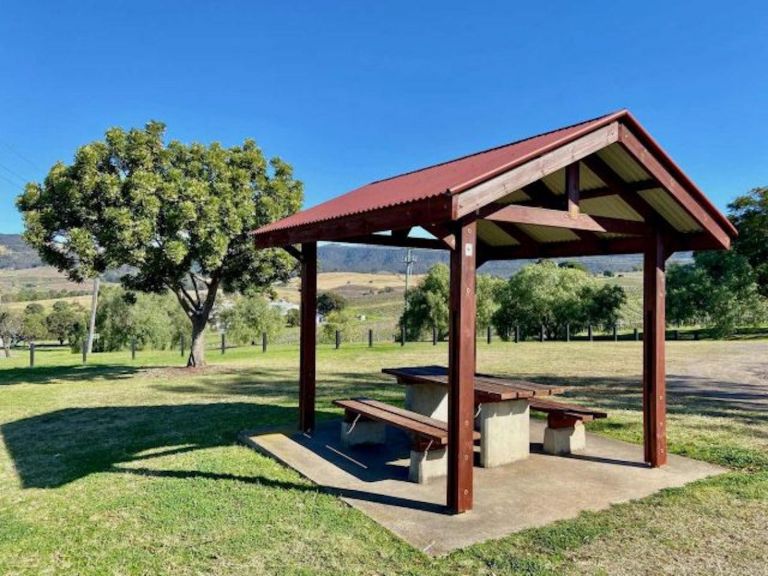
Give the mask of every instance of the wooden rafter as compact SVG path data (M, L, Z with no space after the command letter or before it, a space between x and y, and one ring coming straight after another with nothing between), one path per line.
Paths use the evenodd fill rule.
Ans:
M685 189L676 178L667 169L626 126L622 125L619 128L619 141L623 148L645 168L691 217L710 233L720 244L722 248L729 249L731 242L729 235Z
M493 212L484 216L485 219L494 222L504 222L516 224L525 224L594 232L604 232L643 235L647 230L647 225L642 222L577 213L575 216L567 211L516 205L506 205Z
M655 211L631 186L626 184L620 176L603 160L598 155L593 155L584 160L585 165L606 184L607 188L611 194L616 195L626 203L648 223L657 223L659 216ZM655 187L658 187L657 182Z

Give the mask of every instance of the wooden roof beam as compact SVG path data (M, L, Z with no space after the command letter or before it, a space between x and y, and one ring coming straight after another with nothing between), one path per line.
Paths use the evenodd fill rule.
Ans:
M381 235L377 234L371 234L340 239L335 241L339 243L362 244L384 246L410 248L430 249L435 250L444 250L448 249L445 243L440 240L429 238L425 238Z
M579 213L575 216L566 211L516 205L506 205L483 217L487 220L495 223L504 222L515 224L525 224L567 229L575 231L602 232L642 235L648 231L647 224L641 222L583 214Z

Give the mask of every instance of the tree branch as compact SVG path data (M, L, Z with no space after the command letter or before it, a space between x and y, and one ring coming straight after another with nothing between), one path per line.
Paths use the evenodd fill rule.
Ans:
M198 304L199 302L200 304L201 300L201 299L199 291L197 285L196 277L190 270L189 275L189 276L192 282L195 292Z

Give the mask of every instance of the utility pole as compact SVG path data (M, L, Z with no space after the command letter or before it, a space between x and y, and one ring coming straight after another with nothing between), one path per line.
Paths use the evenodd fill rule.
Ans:
M408 294L410 277L413 270L413 265L416 261L416 257L413 256L412 249L408 248L403 261L405 265L405 282L404 305L404 313L403 317L405 320L408 310ZM405 338L406 332L405 323L403 323L401 334L402 341L400 345L405 345Z

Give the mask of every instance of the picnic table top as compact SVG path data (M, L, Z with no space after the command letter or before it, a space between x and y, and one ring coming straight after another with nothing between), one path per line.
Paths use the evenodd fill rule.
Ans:
M533 397L548 396L564 392L564 387L536 383L515 379L511 379L482 374L475 374L475 402L496 402L510 400L524 399ZM448 371L446 367L437 365L424 366L383 368L382 372L396 377L400 383L409 384L431 384L448 385Z

